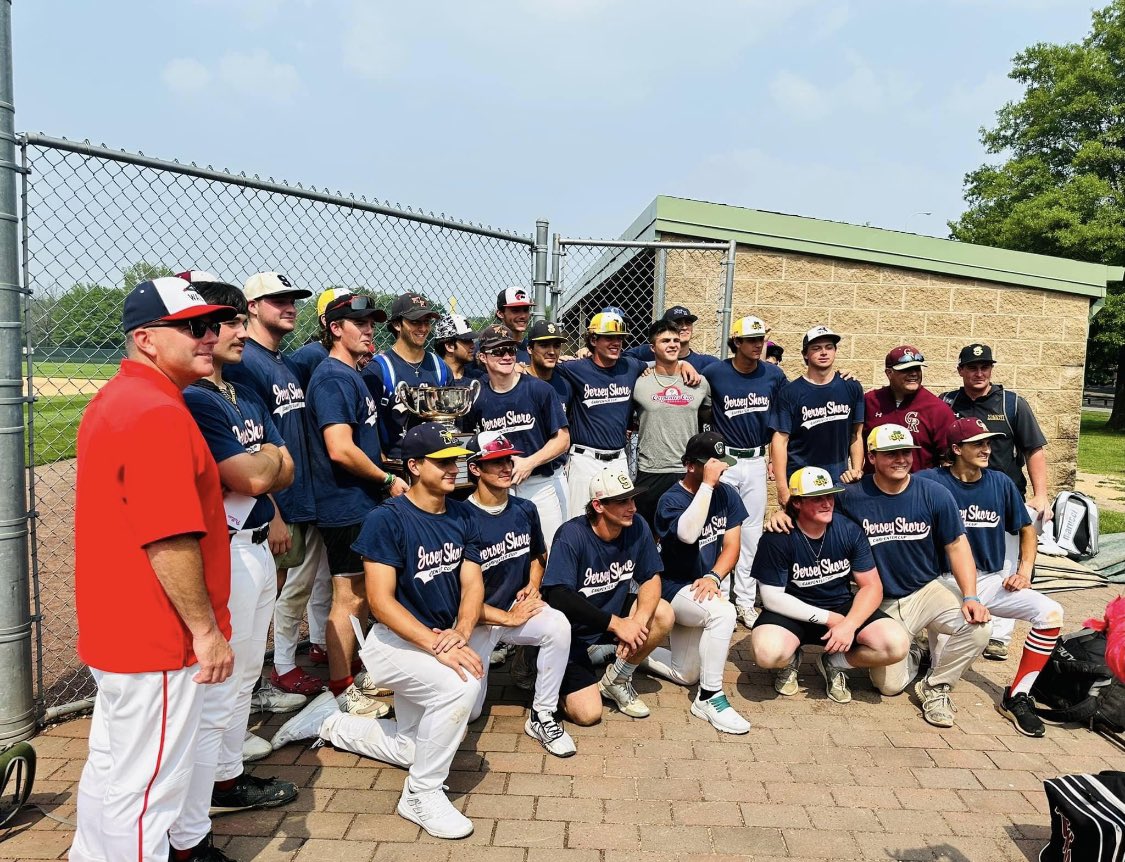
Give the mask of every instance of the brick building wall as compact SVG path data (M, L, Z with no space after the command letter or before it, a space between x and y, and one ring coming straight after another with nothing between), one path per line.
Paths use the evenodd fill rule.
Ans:
M1082 296L824 257L740 247L737 254L732 319L751 314L761 317L771 329L769 338L786 348L783 368L791 378L802 372L800 346L802 333L818 323L827 324L842 335L838 364L856 374L866 389L886 384L882 361L887 351L900 343L914 344L928 359L923 382L935 394L961 385L955 366L961 346L977 340L992 346L997 363L992 379L1028 399L1047 438L1050 494L1074 485L1090 299ZM699 315L694 342L702 352L718 353L720 342L716 310L722 303L722 291L711 273L699 271L687 255L668 252L665 286L666 307L682 302Z

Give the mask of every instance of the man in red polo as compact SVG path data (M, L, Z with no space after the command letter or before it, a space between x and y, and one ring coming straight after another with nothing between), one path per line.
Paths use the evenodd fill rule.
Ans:
M182 397L183 387L213 373L212 353L220 323L235 316L233 308L206 304L186 280L170 277L139 283L126 297L123 314L126 356L117 375L91 400L78 429L75 527L76 543L75 581L79 656L91 669L98 688L89 740L89 756L79 783L77 829L70 855L72 862L116 859L169 860L168 831L187 798L204 685L222 683L232 672L233 658L229 643L230 548L218 468ZM197 847L178 852L175 858L225 859L208 837Z
M864 440L876 426L890 423L904 426L911 432L916 446L920 447L913 450L912 473L939 465L941 457L949 451L948 430L956 418L948 405L922 385L922 369L926 367L924 355L918 349L909 345L901 345L891 350L885 357L885 371L888 381L887 386L869 391L865 394ZM864 472L870 474L874 470L868 459L864 464Z

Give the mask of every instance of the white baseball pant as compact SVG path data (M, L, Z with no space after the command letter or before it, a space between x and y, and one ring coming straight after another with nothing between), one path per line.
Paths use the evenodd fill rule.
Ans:
M407 784L410 791L421 793L441 790L481 689L481 682L470 675L463 681L453 669L442 664L433 656L401 638L383 624L375 624L367 635L359 654L373 682L394 691L395 719L373 719L342 713L330 717L321 728L321 737L339 748L409 769ZM489 627L477 626L468 643L486 665L488 661Z
M623 450L599 450L584 446L572 446L568 463L566 469L567 487L566 491L568 519L584 514L587 506L591 499L590 484L592 479L607 467L614 467L624 472L628 472L628 463ZM609 459L595 458L595 454L612 455Z
M128 859L143 862L167 862L169 851L168 831L179 815L187 796L193 770L196 740L205 687L191 681L198 670L198 665L176 671L122 674L90 669L98 687L89 736L89 755L77 789L77 828L69 856L70 862L108 862Z
M998 621L1013 622L1017 620L1029 622L1033 628L1059 628L1063 624L1064 612L1060 604L1049 597L1030 588L1014 591L1005 590L1003 582L1007 576L999 573L979 575L977 583L977 596L993 616L991 637L995 637L995 628ZM935 638L931 635L930 641L931 655L940 657L946 638L942 636ZM960 593L953 578L949 576L942 579L948 587Z
M565 468L560 468L549 476L531 476L518 486L512 486L511 492L514 496L531 501L538 510L545 546L550 549L556 531L568 517L566 485L563 474Z
M475 721L482 712L486 696L489 669L487 657L498 643L540 647L537 660L537 673L532 704L533 712L554 712L558 709L559 693L569 658L572 627L565 615L554 608L544 607L540 612L518 627L488 626L489 642L481 656L485 666L485 674L481 681L480 692L468 721Z
M300 638L299 629L307 608L310 642L323 646L326 642L325 627L332 600L332 587L325 547L320 531L311 524L303 524L305 535L305 557L301 564L289 569L274 610L274 668L280 676L296 667L296 649Z
M691 586L687 585L675 594L670 604L675 614L675 623L669 635L669 648L657 647L642 664L644 668L681 685L690 686L698 682L702 689L713 691L723 691L723 674L736 622L735 606L721 596L700 602L693 597Z
M767 465L765 456L753 458L738 458L736 464L728 468L721 477L721 481L733 487L739 495L748 514L741 526L739 558L732 577L733 600L737 606L753 606L757 595L757 581L751 575L751 568L762 533L767 499Z
M1019 551L1019 534L1005 534L1005 563L1001 572L1005 578L1015 571L1018 565ZM997 640L1007 645L1011 643L1014 633L1016 618L994 618L990 639ZM1034 522L1037 512L1030 507L1026 507Z
M209 811L214 781L235 778L242 774L242 748L248 721L252 693L259 682L276 590L275 567L267 543L254 544L250 539L252 531L242 530L231 538L231 591L228 606L230 612L232 633L230 644L234 657L233 672L223 683L205 687L190 790L180 815L168 832L172 845L177 849L187 849L201 842L211 830Z
M930 685L946 684L955 685L963 673L982 652L988 640L989 628L988 624L969 624L961 613L961 593L938 578L911 594L902 598L884 599L879 608L902 624L912 638L924 630L950 635L947 645L937 660L933 660L928 678ZM905 689L914 679L917 668L911 655L901 661L887 667L871 668L869 672L873 684L883 695L896 695Z

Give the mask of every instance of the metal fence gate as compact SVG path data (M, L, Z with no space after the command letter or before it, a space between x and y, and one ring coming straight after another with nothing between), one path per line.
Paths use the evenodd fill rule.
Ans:
M114 371L122 351L120 312L125 293L140 280L190 269L203 269L237 285L257 271L280 271L313 293L332 285L370 293L386 308L394 296L411 289L427 296L436 307L455 310L477 325L494 314L496 293L507 286L535 284L541 307L546 292L547 224L541 221L532 237L333 193L42 136L29 134L20 139L24 171L22 193L23 282L26 289L26 391L34 400L27 417L33 604L36 638L34 668L37 705L41 722L82 707L94 691L91 676L76 656L73 575L74 446L77 426L86 403ZM289 346L296 346L316 328L314 303L305 302Z
M648 322L662 315L665 308L683 304L699 317L692 340L693 350L726 357L735 266L735 244L722 242L675 242L569 239L556 235L552 245L551 318L561 325L573 349L584 347L584 333L591 317L609 306L623 311L629 333L625 347L646 343Z

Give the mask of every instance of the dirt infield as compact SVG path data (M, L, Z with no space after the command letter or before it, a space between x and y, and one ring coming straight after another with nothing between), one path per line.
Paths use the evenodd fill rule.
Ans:
M49 377L45 378L33 378L35 393L39 398L50 397L80 395L93 395L109 381L107 380L98 380L76 379L65 377ZM27 380L24 379L24 394L28 396L29 392Z

